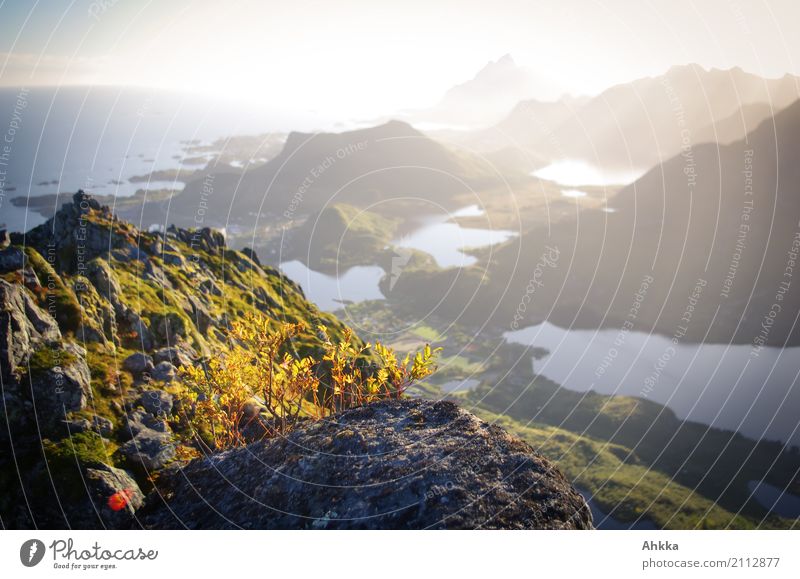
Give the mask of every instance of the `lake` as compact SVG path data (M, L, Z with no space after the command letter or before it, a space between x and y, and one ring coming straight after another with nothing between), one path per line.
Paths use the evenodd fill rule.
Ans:
M631 168L627 170L602 168L582 160L570 159L562 159L554 162L532 172L532 176L555 182L561 185L573 187L584 185L606 186L615 185L626 185L632 183L642 175L644 171Z
M763 348L757 358L752 357L750 345L695 344L685 343L677 345L673 352L671 338L639 332L628 332L621 341L616 330L566 330L546 322L539 325L505 333L504 337L510 342L540 347L550 351L546 357L532 362L535 372L553 380L569 389L582 392L590 390L607 395L625 395L646 398L667 406L680 418L739 432L751 438L774 440L800 445L797 410L800 406L800 388L797 384L800 371L800 348Z
M779 488L762 481L749 481L748 488L758 503L764 508L780 516L791 518L796 518L800 517L800 497L790 494Z
M417 225L409 234L397 240L398 246L417 249L428 252L441 267L465 267L475 262L475 258L460 252L465 247L483 247L503 241L516 234L512 231L466 228L448 220L454 217L482 215L482 211L474 204L449 214L425 217L418 220ZM341 308L343 302L357 302L385 298L377 286L385 273L379 266L362 266L352 267L338 276L325 274L309 269L299 260L281 263L280 267L288 277L300 284L308 298L324 311L334 311Z
M20 93L18 89L0 88L0 123L7 126L17 106L20 119L11 144L0 195L0 222L13 232L26 230L46 220L39 214L11 204L10 198L76 191L80 188L96 194L130 196L140 189L166 188L182 189L180 182L132 183L128 179L158 170L179 168L187 158L204 156L188 151L192 145L209 145L220 138L244 134L284 133L293 130L315 130L333 127L333 123L305 110L302 114L272 110L267 107L245 105L153 89L109 87L33 87L22 98L24 105L20 110L17 104Z
M338 276L328 275L310 269L304 264L297 260L281 263L280 268L287 276L301 286L307 298L318 306L322 311L334 311L342 308L344 303L351 302L357 302L385 298L377 286L384 273L383 269L377 266L355 266Z
M453 221L452 218L483 215L483 211L476 205L471 205L450 213L427 216L419 220L417 227L407 234L394 240L392 244L397 247L415 249L429 253L440 267L467 267L477 262L476 257L463 253L462 249L486 247L504 242L517 234L513 231L497 229L466 228Z

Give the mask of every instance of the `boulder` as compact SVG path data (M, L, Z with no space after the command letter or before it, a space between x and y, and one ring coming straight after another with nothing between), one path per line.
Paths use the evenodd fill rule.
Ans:
M144 321L141 316L132 310L128 309L124 313L124 318L128 326L135 334L140 347L148 351L153 348L153 337L147 325Z
M147 412L138 409L127 413L125 426L121 432L121 437L127 440L135 437L141 433L147 431L153 431L157 433L169 433L170 429L165 420Z
M190 315L201 334L206 334L209 326L215 321L209 310L202 300L195 296L188 296L189 310L186 314Z
M255 263L256 265L261 266L261 263L257 255L255 250L249 247L242 248L242 253Z
M14 246L0 250L0 273L5 273L20 270L25 266L25 257L23 251L17 247L12 247Z
M184 366L188 366L192 365L192 354L188 351L179 347L166 347L155 351L153 354L153 358L156 364L166 361L177 367Z
M137 352L127 357L123 362L123 369L128 371L137 376L138 376L146 372L149 373L153 371L154 367L153 360L149 355L139 352Z
M133 520L135 512L142 506L144 496L136 482L126 471L103 464L86 470L85 478L88 491L96 512L106 528L117 528L122 527Z
M54 363L53 367L32 369L29 375L30 390L37 415L43 430L52 431L54 426L65 419L66 413L78 411L85 408L91 393L89 368L84 358L84 351L76 345L68 343L63 348L54 350L52 356Z
M92 417L92 422L91 427L103 437L107 438L110 437L114 430L114 426L113 422L109 419L101 416L96 415Z
M175 447L169 434L154 431L146 428L120 447L119 452L124 456L134 465L140 466L148 471L159 470L175 457Z
M70 434L77 434L91 429L91 424L88 419L82 418L76 418L78 419L66 420L64 422L69 433Z
M198 460L161 478L138 519L147 528L216 528L296 529L313 528L348 529L591 529L591 511L582 497L554 465L522 441L449 402L404 400L381 402L343 412L330 420L301 422L288 436L272 438Z
M153 370L151 376L153 380L160 381L168 383L175 379L177 371L174 365L168 361L164 361L157 364Z
M184 340L187 335L187 329L183 318L179 315L173 312L169 312L165 314L156 314L150 318L150 325L151 333L157 342L162 345L170 346Z
M203 294L210 294L216 296L221 296L223 292L217 283L209 277L199 283L198 287Z
M162 390L149 390L142 393L137 402L149 413L155 416L164 415L168 416L172 413L173 405L173 396L167 392Z
M16 374L25 367L35 345L60 341L61 335L56 322L50 315L35 304L22 286L0 279L0 371L5 381L13 380Z
M95 288L99 295L106 299L111 305L118 316L123 316L125 308L120 299L122 291L116 276L107 262L101 258L96 258L88 263L86 270L86 276Z

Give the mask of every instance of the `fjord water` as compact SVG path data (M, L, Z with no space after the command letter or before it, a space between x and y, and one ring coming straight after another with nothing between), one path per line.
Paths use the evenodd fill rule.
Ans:
M476 205L470 205L452 213L428 216L419 219L409 234L394 241L397 247L413 248L431 254L440 267L465 267L474 263L477 259L462 252L465 247L478 248L493 245L504 241L515 235L513 231L464 227L450 219L455 217L480 216L484 212ZM353 267L336 275L324 274L310 269L300 261L295 260L281 263L280 267L289 278L300 284L308 298L324 311L334 311L342 307L343 303L385 298L378 286L385 272L379 267L374 265Z
M553 162L532 172L532 176L555 182L561 185L571 187L595 185L593 186L627 185L633 182L642 175L643 171L632 168L624 169L611 169L597 166L583 160L571 159L562 159Z
M337 276L324 274L310 269L304 264L296 259L288 262L281 263L280 268L287 276L301 286L307 298L318 306L322 311L334 311L341 308L345 303L379 299L385 298L377 286L384 274L383 270L377 266L359 266L353 267Z
M183 183L171 181L129 183L129 177L149 174L154 171L179 168L191 145L210 144L218 139L235 135L320 129L327 125L324 120L309 113L301 115L255 107L235 106L223 101L202 99L184 94L146 89L111 87L35 87L24 91L8 88L0 89L0 113L10 119L15 106L19 117L10 148L0 205L0 222L13 231L24 231L45 221L38 213L11 205L10 199L18 196L30 197L61 192L71 193L81 189L100 195L130 196L140 189L166 188L180 190Z
M476 205L471 205L450 213L443 213L424 217L419 220L419 225L408 234L393 241L394 246L415 249L429 253L434 259L439 267L467 267L477 262L476 258L464 253L464 249L485 247L501 243L514 236L515 232L508 230L480 228L466 228L453 221L452 218L483 215L483 211Z
M800 348L763 348L757 351L751 345L674 343L670 337L631 331L621 341L616 330L571 330L544 323L503 334L507 341L546 349L550 352L546 357L533 361L534 371L557 382L568 389L582 392L592 390L600 394L633 396L651 400L669 407L679 418L737 432L756 440L777 440L795 445L800 444L796 410L800 405Z

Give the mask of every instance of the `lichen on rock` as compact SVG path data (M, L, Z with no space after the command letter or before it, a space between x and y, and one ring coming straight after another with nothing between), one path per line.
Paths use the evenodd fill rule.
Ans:
M404 400L381 402L350 410L324 421L304 423L284 438L274 438L195 461L161 480L138 517L147 528L158 528L371 529L381 528L446 529L591 529L591 514L586 502L551 462L538 454L528 445L449 402Z

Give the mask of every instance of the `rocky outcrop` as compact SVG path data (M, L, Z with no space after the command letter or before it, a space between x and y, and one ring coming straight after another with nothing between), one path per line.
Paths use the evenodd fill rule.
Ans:
M160 469L177 456L172 438L168 433L155 431L149 428L141 431L120 447L119 451L130 463L134 467L141 467L150 472Z
M103 464L86 469L85 478L90 499L98 516L106 527L115 528L121 527L133 520L135 512L142 505L144 496L138 485L126 471Z
M56 321L46 312L37 306L22 286L8 283L0 278L0 368L4 380L10 380L19 372L23 370L36 346L60 341L61 335Z
M52 367L32 369L29 374L29 385L37 415L40 420L44 419L44 425L53 425L64 419L66 414L84 409L91 394L90 381L90 371L85 359L85 353L81 347L67 343L62 350L52 350Z
M35 303L24 287L0 280L0 370L2 374L4 404L12 421L29 422L35 414L40 432L50 434L62 428L67 414L85 408L90 392L90 374L83 349L74 344L62 341L62 334L55 319Z
M587 529L593 527L588 505L554 465L523 442L450 403L406 400L381 402L344 412L329 420L302 424L286 437L269 439L193 462L171 476L162 477L137 518L148 528L170 528L363 529L388 528L427 529Z

